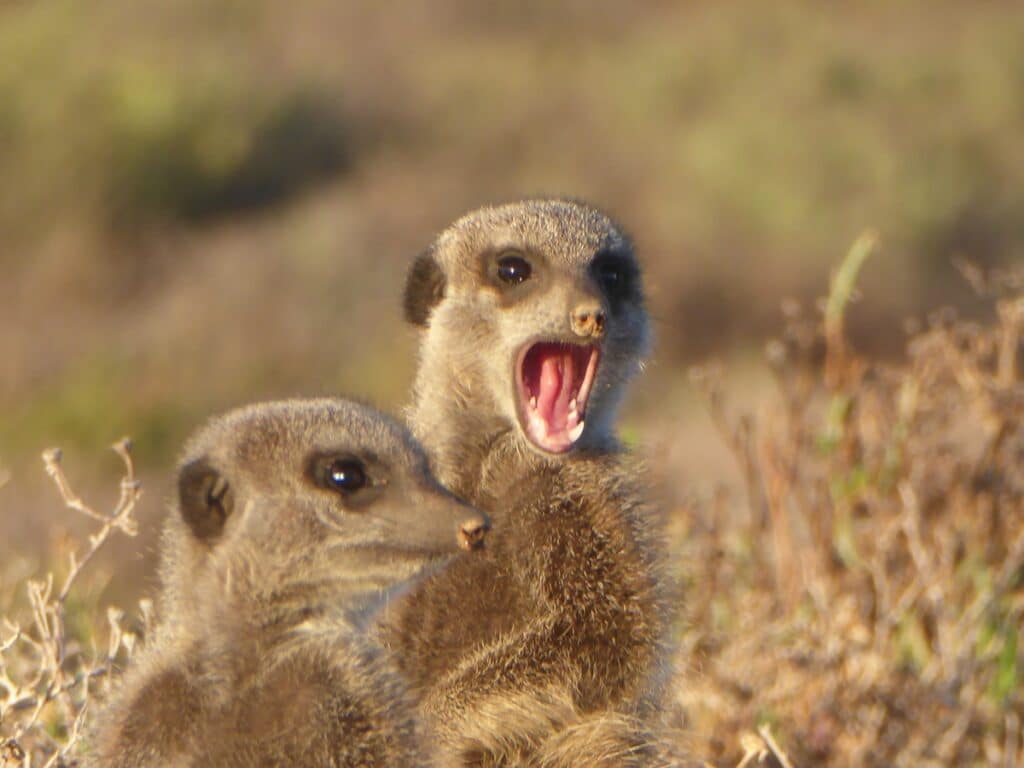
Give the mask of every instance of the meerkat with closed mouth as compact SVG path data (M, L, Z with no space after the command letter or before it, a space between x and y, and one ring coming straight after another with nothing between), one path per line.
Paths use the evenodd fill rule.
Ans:
M466 765L557 765L559 757L545 757L543 744L588 714L618 712L609 743L601 743L594 729L572 749L560 737L558 750L585 765L627 765L644 761L645 743L624 723L658 695L666 617L658 538L660 518L648 503L637 465L622 452L613 430L618 404L649 348L649 327L640 272L629 238L606 215L584 204L560 200L533 200L474 211L444 230L408 271L404 303L406 318L421 329L419 364L408 419L441 482L492 516L496 528L481 559L456 558L449 569L422 582L385 615L384 634L421 699L421 706L449 752Z
M178 473L178 491L163 539L164 616L142 658L133 663L109 705L98 714L86 765L114 768L169 766L420 766L432 763L405 685L383 647L372 637L372 615L389 593L460 549L478 548L488 527L487 519L442 488L431 475L424 453L404 428L369 408L340 399L268 403L241 409L216 419L190 441Z

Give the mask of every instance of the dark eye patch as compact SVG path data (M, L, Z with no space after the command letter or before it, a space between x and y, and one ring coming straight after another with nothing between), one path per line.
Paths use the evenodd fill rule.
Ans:
M639 282L639 272L635 263L631 258L618 254L605 252L598 254L593 260L590 267L591 274L611 303L613 308L625 301L638 296Z

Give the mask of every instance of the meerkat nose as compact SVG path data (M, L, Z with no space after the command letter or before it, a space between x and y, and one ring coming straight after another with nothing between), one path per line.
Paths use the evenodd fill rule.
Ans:
M458 537L461 548L468 550L481 549L484 545L484 540L491 527L489 519L482 514L477 514L462 522L459 527Z
M606 317L604 311L599 303L587 301L580 304L571 312L571 322L573 330L578 336L599 338L603 335Z

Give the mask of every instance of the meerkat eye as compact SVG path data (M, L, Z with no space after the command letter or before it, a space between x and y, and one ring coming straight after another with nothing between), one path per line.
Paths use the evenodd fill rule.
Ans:
M497 264L497 275L502 281L511 285L515 285L523 282L531 276L532 270L531 264L524 258L517 254L507 254L498 259Z
M367 483L367 476L361 463L353 459L340 459L333 462L328 468L326 479L332 488L348 493L354 492L365 487Z
M371 484L365 465L360 459L351 456L323 455L314 457L309 467L309 473L315 484L325 489L341 493L347 496L355 493L365 488Z

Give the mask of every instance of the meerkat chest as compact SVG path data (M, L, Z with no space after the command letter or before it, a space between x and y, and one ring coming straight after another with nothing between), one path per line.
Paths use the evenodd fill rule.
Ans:
M624 531L611 529L596 522L592 513L593 500L578 496L546 499L543 504L524 517L516 549L523 567L518 570L527 580L529 590L554 608L582 619L591 614L609 610L617 612L630 603L634 595L634 555Z
M250 756L253 764L280 765L335 765L339 767L413 765L416 750L410 708L396 693L392 681L370 669L355 675L323 652L301 652L282 662L271 663L261 676L249 678L222 707L208 712L203 753L211 765L236 765L241 757Z
M547 622L556 629L550 635L557 640L557 652L577 669L577 702L586 708L602 706L633 691L649 668L660 629L653 575L640 543L633 538L627 507L617 507L615 499L605 494L581 492L578 486L547 483L507 512L514 521L509 544L510 558L516 562L517 590L530 601L533 620Z

